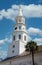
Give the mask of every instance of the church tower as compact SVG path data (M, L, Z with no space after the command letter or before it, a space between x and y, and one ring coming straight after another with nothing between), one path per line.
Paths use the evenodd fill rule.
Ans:
M25 46L27 42L27 38L28 40L27 36L28 37L26 29L25 20L25 19L22 12L21 6L20 5L18 11L18 15L15 19L15 23L16 22L14 26L13 39L12 43L9 45L8 53L8 57L10 57L22 54L25 50Z

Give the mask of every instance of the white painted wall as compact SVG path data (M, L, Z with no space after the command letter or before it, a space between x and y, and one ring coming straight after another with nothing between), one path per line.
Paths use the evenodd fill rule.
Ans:
M8 53L8 57L10 57L14 56L19 55L25 51L25 43L23 41L20 40L16 41L15 42L13 41L14 42L9 45ZM14 53L12 53L12 50L14 50ZM13 45L15 45L14 49L13 46Z
M20 43L19 50L19 54L22 54L25 50L25 44L22 40Z
M15 35L16 36L16 40L15 41L19 40L19 34L21 34L21 41L22 41L26 43L28 40L28 34L22 31L16 31L18 32L14 32L13 35L14 36ZM25 34L26 36L26 40L27 38L26 42L24 39ZM14 40L13 39L13 41L14 41Z
M8 53L8 57L10 57L18 55L24 52L25 50L25 46L28 40L27 39L29 38L26 38L26 42L24 39L24 36L28 37L26 33L19 31L21 32L16 32L12 35L14 36L15 35L16 40L14 42L14 39L10 45L9 44ZM19 34L21 34L21 39L19 41ZM13 45L15 45L15 48L13 49ZM14 53L12 53L12 49L13 51L14 49Z
M14 56L19 55L19 41L15 42L14 42L10 44L8 51L8 57L10 57ZM12 50L14 50L14 53L12 53ZM13 45L15 45L14 49L13 46Z

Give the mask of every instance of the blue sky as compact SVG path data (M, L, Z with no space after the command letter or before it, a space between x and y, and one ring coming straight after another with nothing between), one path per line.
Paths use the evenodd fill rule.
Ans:
M0 0L0 58L4 58L7 57L8 47L9 45L12 41L12 32L14 31L15 17L17 16L18 12L19 5L21 5L23 12L23 16L25 17L26 21L26 25L28 33L28 40L33 40L37 42L39 46L40 45L42 44L42 0L24 0L26 1L22 0Z

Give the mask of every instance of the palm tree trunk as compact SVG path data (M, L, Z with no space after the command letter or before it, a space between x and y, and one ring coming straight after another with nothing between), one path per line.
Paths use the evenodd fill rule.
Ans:
M32 64L34 65L34 51L32 51Z

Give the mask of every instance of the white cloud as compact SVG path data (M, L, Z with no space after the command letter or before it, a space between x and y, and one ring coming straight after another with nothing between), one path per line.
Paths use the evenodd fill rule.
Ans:
M1 40L0 41L0 45L2 44L5 44L7 42L8 43L12 43L12 36L9 37L5 36L7 37ZM1 48L3 47L0 46L0 59L1 57L3 59L7 57L7 51ZM1 62L1 59L0 60Z
M1 15L6 18L9 19L14 20L14 18L16 15L14 14L17 12L12 9L7 9L7 10L6 12L4 8L1 12Z
M35 41L35 43L36 41L38 45L42 45L42 30L38 29L40 28L35 28L31 27L28 29L28 35L30 36L31 40ZM39 38L35 37L36 34L37 36L38 34ZM33 40L32 38L31 34L32 35L34 36Z
M42 38L35 38L34 41L36 41L38 45L42 45Z
M7 51L3 50L0 50L0 58L4 59L4 57L5 59L7 55Z
M0 44L3 44L5 40L3 38L1 41L0 39Z
M42 30L38 29L40 28L35 28L31 27L28 29L28 34L31 35L38 35L42 36Z
M37 5L32 4L28 5L21 5L23 11L23 15L26 17L42 17L42 5ZM3 17L7 18L8 19L14 20L15 16L17 16L18 12L18 10L19 6L17 5L12 5L11 8L7 9L8 10L2 9L0 12L0 19L1 21Z
M28 41L31 41L32 39L28 34Z
M31 4L27 6L23 6L24 10L22 11L24 11L24 15L27 17L42 17L42 5L37 5Z
M7 38L0 40L0 44L4 44L6 42L11 43L12 41L12 36L8 37L10 38L5 37Z

